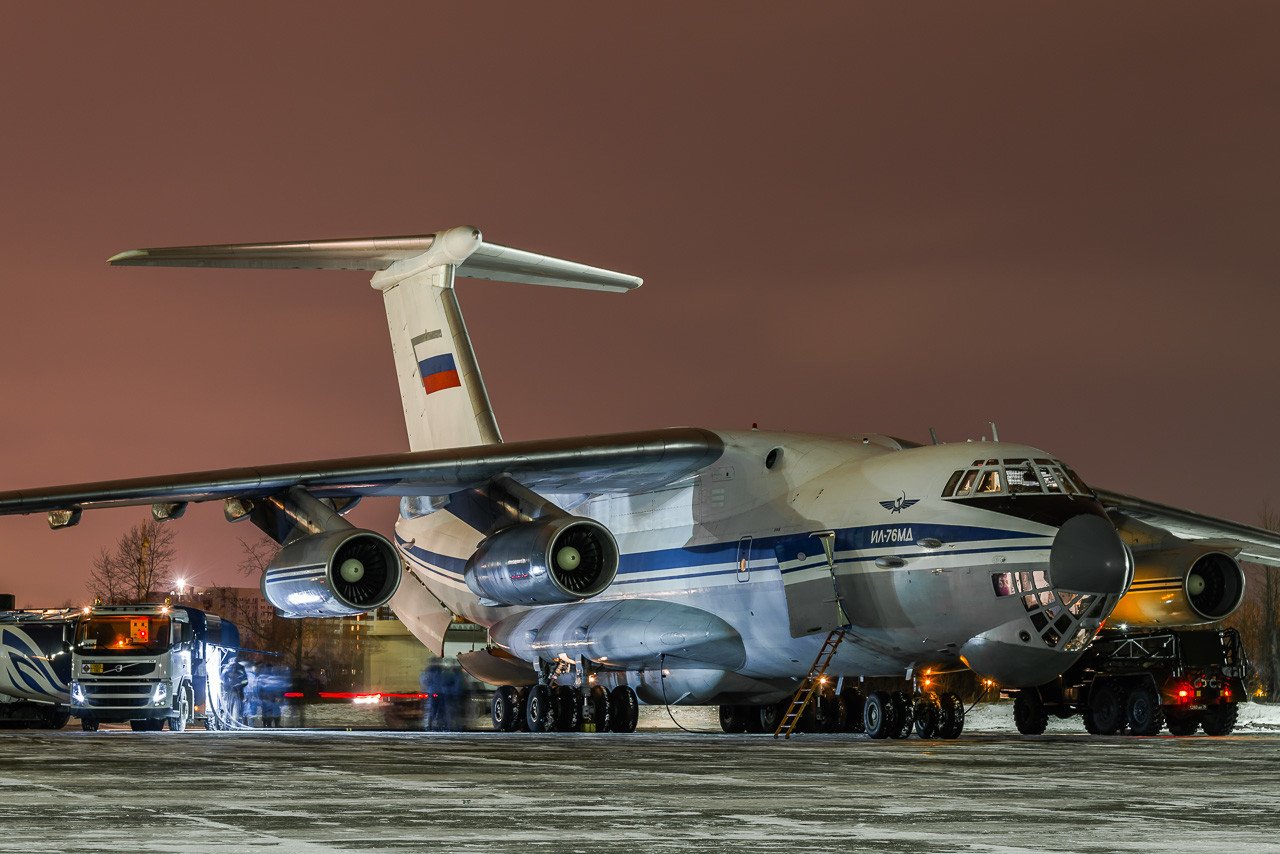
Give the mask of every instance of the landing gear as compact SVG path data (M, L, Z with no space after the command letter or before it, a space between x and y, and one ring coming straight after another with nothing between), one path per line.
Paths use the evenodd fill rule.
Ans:
M1150 685L1141 684L1130 690L1126 704L1126 713L1128 727L1131 734L1141 736L1153 736L1159 734L1165 723L1165 715L1160 703L1160 696Z
M1105 683L1092 692L1087 707L1082 714L1085 727L1090 734L1099 735L1113 735L1118 733L1124 728L1126 715L1119 691L1113 684Z
M786 710L784 704L788 701L783 701L783 703L767 704L758 707L756 717L759 729L754 731L765 733L772 733L776 732L778 724Z
M844 722L844 731L860 733L865 731L864 716L865 699L862 691L857 688L849 687L841 693L845 711Z
M1236 703L1226 703L1208 706L1204 711L1201 723L1206 734L1212 736L1222 736L1229 735L1234 729L1238 715L1238 708Z
M1019 732L1024 735L1039 735L1044 733L1047 727L1048 715L1043 702L1037 689L1021 689L1017 694L1014 704L1014 721Z
M885 739L898 730L899 723L896 707L888 691L874 691L866 700L864 707L864 730L871 739Z
M959 737L963 730L965 718L965 707L960 697L954 693L947 692L939 695L938 699L940 710L938 736L943 739L954 739Z
M556 711L555 718L555 730L561 732L576 732L581 728L582 720L582 695L577 689L567 685L556 685L553 690L553 699Z
M739 705L723 705L719 707L720 724L724 733L745 733L748 728L748 714L747 709Z
M909 737L913 729L914 720L913 705L910 698L904 691L892 692L891 697L897 722L897 728L890 733L890 737L896 739L903 739Z
M587 698L587 706L590 711L592 731L597 732L609 732L610 715L609 692L602 686L596 685L591 688Z
M635 691L630 686L618 685L609 692L610 720L609 728L611 732L620 733L627 733L634 732L638 724L639 704Z
M505 685L499 687L494 693L491 708L491 713L494 731L501 732L510 732L515 730L517 723L517 691L513 686Z
M529 731L533 733L539 733L553 730L556 723L551 686L540 684L530 687L526 704L526 715Z

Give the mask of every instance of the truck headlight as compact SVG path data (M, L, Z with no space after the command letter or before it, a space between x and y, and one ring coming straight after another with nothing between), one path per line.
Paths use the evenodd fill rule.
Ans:
M86 705L86 700L85 693L81 684L78 680L72 680L70 687L70 695L72 703L76 705Z
M168 687L166 683L161 682L156 684L151 697L151 703L158 706L167 705L168 701Z

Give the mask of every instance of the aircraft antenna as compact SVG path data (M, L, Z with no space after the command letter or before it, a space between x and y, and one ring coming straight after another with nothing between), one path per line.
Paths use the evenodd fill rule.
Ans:
M998 442L1000 441L996 424L994 421L990 421L989 424L991 428L992 442Z
M933 445L937 445L940 444L935 430L933 427L929 427L929 432Z

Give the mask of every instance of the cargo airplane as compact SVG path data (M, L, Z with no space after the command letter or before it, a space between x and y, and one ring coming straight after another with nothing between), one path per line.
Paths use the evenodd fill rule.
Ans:
M191 502L220 501L228 521L250 520L282 546L260 580L264 594L279 611L292 617L339 617L390 605L412 633L438 653L450 621L461 619L488 627L489 647L461 658L467 671L493 685L496 729L573 730L585 719L597 729L634 730L639 704L717 705L726 731L773 730L798 685L813 688L806 712L825 727L867 731L872 737L958 736L964 710L955 694L931 692L926 674L968 669L1008 686L1036 686L1052 681L1079 657L1107 619L1150 625L1209 622L1230 614L1242 600L1244 580L1237 558L1280 566L1280 536L1092 487L1056 455L1032 446L996 441L921 445L879 434L832 437L769 432L677 428L543 441L503 442L455 295L455 278L474 278L625 293L642 285L636 277L489 243L475 228L460 227L425 236L145 249L117 254L111 265L362 270L384 301L410 447L405 453L171 475L0 493L0 514L46 513L53 529L74 525L86 509L149 504L155 520L177 519ZM398 496L401 506L393 537L353 527L342 514L364 496ZM900 690L861 691L868 677L892 677Z

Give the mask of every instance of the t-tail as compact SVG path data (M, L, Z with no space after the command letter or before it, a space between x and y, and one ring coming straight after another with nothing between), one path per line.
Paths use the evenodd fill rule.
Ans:
M415 451L501 442L501 437L455 293L456 278L474 278L622 293L641 286L641 278L486 242L477 228L463 226L421 236L158 248L126 251L109 260L114 265L287 269L372 270L371 284L383 294L410 448Z

